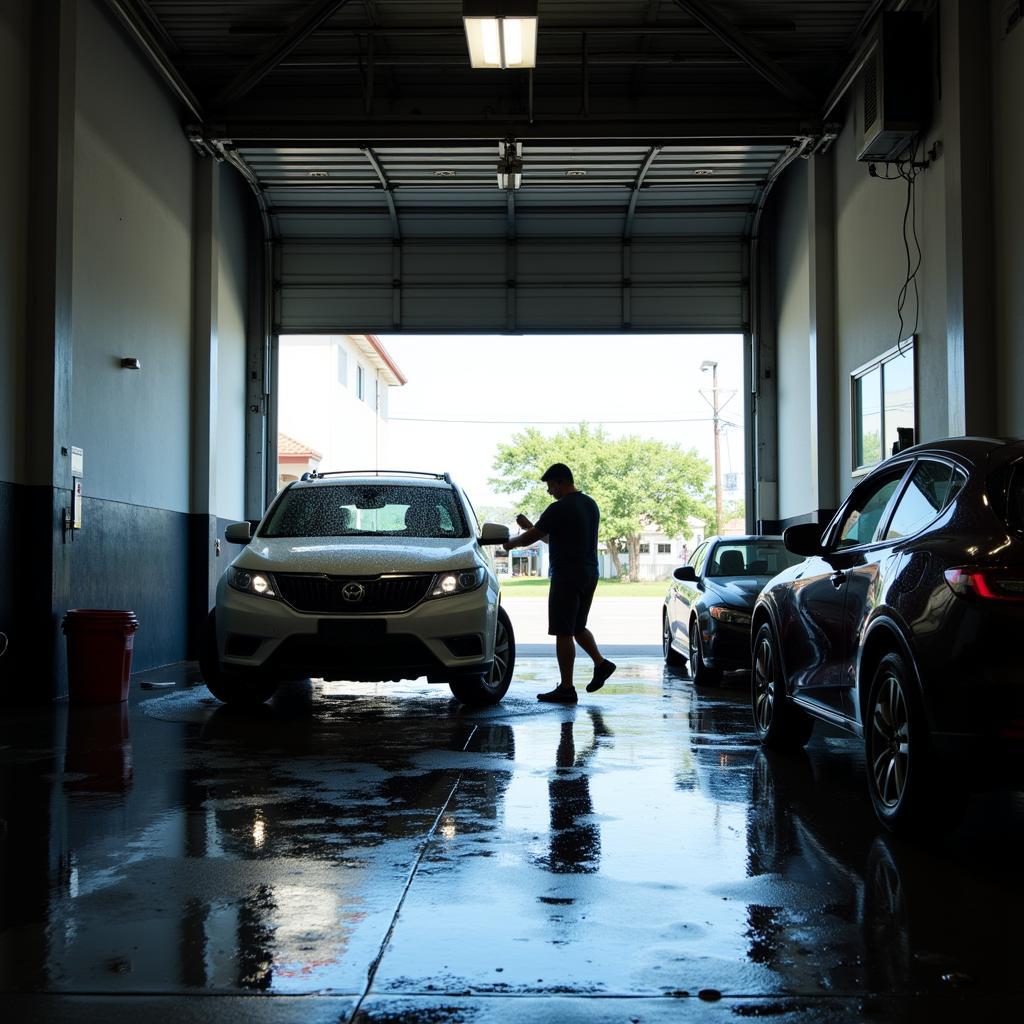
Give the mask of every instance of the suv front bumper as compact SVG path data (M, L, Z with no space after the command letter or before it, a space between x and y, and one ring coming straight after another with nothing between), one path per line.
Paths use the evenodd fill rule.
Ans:
M488 671L493 660L499 591L489 582L466 594L424 600L406 612L371 615L325 615L297 611L283 600L266 598L239 592L222 580L218 588L216 621L218 657L226 671L253 671L286 678L307 677L354 680L393 680L417 678L424 675L444 682L459 674Z

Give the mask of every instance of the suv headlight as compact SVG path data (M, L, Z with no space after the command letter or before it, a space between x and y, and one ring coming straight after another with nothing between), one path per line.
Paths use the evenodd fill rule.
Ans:
M717 620L728 624L739 625L749 625L751 621L751 617L750 613L720 606L713 606L710 610L711 617Z
M431 598L450 596L473 590L481 586L485 579L486 569L482 567L453 571L436 574L430 593Z
M275 598L279 597L274 579L269 573L258 572L232 567L228 569L227 581L229 586L242 592L266 598Z

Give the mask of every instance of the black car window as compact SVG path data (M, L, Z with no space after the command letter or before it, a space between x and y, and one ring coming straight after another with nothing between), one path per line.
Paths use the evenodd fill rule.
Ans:
M310 487L293 487L283 493L271 510L259 536L266 537L349 536L393 536L426 538L465 537L469 535L462 513L450 489L398 484L334 484Z
M915 535L936 517L962 487L965 479L962 473L945 463L923 459L918 463L908 484L897 504L885 534L885 539L896 539Z
M845 548L870 543L885 510L900 482L906 469L904 465L883 474L858 494L855 501L847 511L837 535L836 547Z
M781 540L744 540L735 542L723 541L716 546L706 572L707 577L744 577L773 576L802 560L802 556L794 555L785 548Z

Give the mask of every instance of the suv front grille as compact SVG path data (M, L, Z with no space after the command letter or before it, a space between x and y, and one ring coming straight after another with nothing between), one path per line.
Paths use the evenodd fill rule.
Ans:
M371 578L274 573L283 599L297 610L304 612L335 614L360 614L404 611L414 606L426 596L433 578L433 573Z

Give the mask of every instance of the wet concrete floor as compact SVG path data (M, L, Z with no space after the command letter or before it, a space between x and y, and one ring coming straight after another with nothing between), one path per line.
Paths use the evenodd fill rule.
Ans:
M1019 1020L1024 1004L1024 801L1018 794L976 797L962 826L944 840L909 846L881 835L868 806L859 744L836 734L817 734L802 757L761 753L751 733L745 681L702 693L652 656L621 656L614 681L573 709L538 705L533 696L557 676L551 657L521 657L512 690L499 707L470 712L427 684L293 683L264 708L241 712L218 705L187 665L136 677L128 706L7 712L0 735L3 897L0 906L0 986L7 1020L179 1020L647 1022L767 1016L786 1021ZM140 682L169 681L172 689L141 689Z

